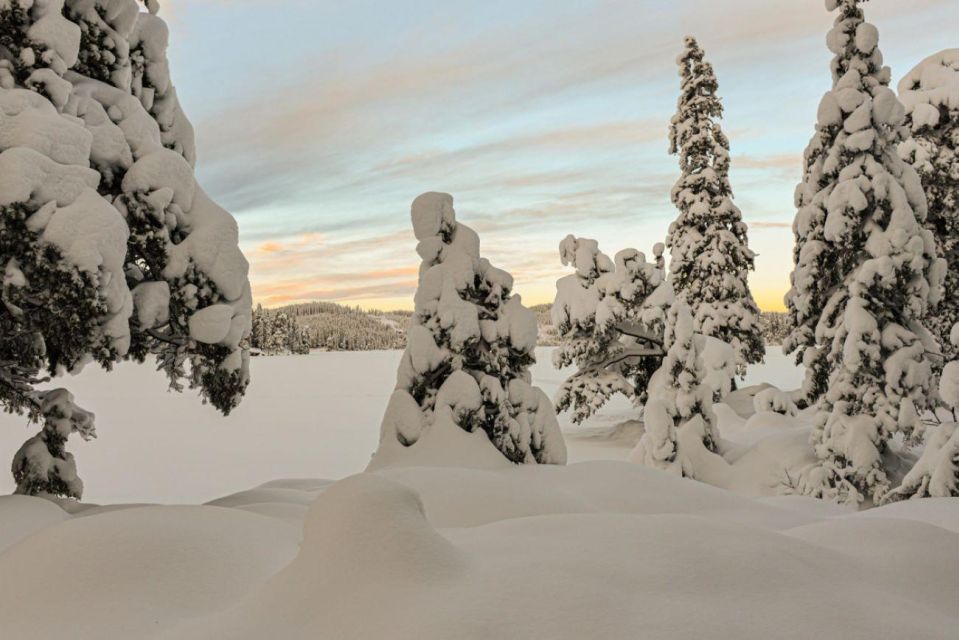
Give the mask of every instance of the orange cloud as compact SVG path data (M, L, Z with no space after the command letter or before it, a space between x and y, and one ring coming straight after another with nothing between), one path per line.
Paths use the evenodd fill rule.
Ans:
M274 242L265 242L257 247L256 251L260 253L271 254L280 252L283 246L278 243Z

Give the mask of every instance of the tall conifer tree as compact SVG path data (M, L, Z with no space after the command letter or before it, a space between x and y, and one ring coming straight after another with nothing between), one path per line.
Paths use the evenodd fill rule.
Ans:
M931 392L932 377L922 319L939 290L934 238L921 226L926 217L926 202L917 173L900 159L895 148L906 136L903 105L889 88L890 70L884 66L875 26L865 22L860 0L826 0L827 9L838 12L826 42L835 56L832 62L833 87L820 102L816 132L805 153L805 174L797 194L795 267L786 299L794 326L785 348L798 351L807 368L806 401L821 403L811 441L821 462L821 473L806 486L808 492L848 500L879 497L889 488L882 462L887 443L894 432L902 432L908 444L923 437L919 416Z
M749 290L748 275L754 268L754 254L748 247L746 226L739 210L733 202L729 176L730 161L729 142L720 125L723 109L713 68L704 58L703 51L693 37L686 37L684 50L678 59L681 79L681 94L670 127L670 153L678 155L682 174L672 189L672 200L680 213L669 229L667 245L671 250L669 278L677 297L691 307L696 332L728 342L736 352L738 373L744 376L747 365L762 361L765 351L761 330L759 310Z

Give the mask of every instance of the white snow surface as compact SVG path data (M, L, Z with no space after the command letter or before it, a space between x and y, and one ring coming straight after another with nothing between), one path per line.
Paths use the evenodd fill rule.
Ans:
M111 373L89 366L78 375L54 379L49 386L67 386L97 418L98 440L70 442L85 484L85 500L96 503L136 502L199 503L280 477L314 477L341 478L366 468L379 439L379 425L392 392L402 351L346 352L315 352L308 356L275 356L250 359L253 379L243 403L226 417L196 401L191 392L168 393L163 376L148 365L120 362ZM571 462L598 459L624 460L642 434L642 424L635 421L637 412L628 399L617 396L583 426L572 425L567 414L559 415ZM770 349L765 364L752 367L740 389L724 400L742 413L729 410L739 421L752 414L754 385L767 382L785 390L800 386L804 374L776 349ZM570 372L552 368L552 348L537 348L532 383L552 396ZM23 418L0 413L0 450L11 455L34 430ZM736 424L719 416L719 427L724 438L737 436ZM0 473L0 495L14 489L9 473ZM215 460L216 473L209 472Z
M598 461L567 466L514 466L497 470L431 467L403 468L352 476L331 485L320 481L280 481L222 499L212 506L127 506L81 511L51 523L0 553L0 618L13 637L130 638L363 638L430 639L515 638L568 640L584 638L775 638L930 639L947 637L959 620L952 597L959 585L959 499L925 500L875 509L866 516L822 507L803 498L757 501L629 463ZM42 604L52 598L65 604L52 609Z
M90 499L116 503L106 507L17 496L0 498L0 619L4 635L20 638L279 638L396 639L550 638L770 638L935 639L949 637L959 621L953 595L959 590L959 498L912 500L859 513L822 501L792 496L751 497L623 461L643 429L622 419L636 414L628 402L612 402L584 428L562 421L572 465L508 465L499 460L457 460L458 468L408 460L360 475L378 441L376 426L390 392L400 351L256 358L252 364L257 381L245 402L225 420L181 394L165 395L145 379L158 373L127 363L111 375L91 368L70 381L98 414L100 438L93 446L76 443ZM715 406L732 488L753 495L769 463L809 449L804 414L753 413L754 397L769 385L743 387ZM745 385L767 379L791 390L803 377L785 358L771 351L765 365L752 368ZM533 382L552 392L565 375L551 368L548 349L540 349ZM481 452L492 448L438 439L477 438L451 427L431 430L436 446ZM1 416L0 442L12 451L21 441L21 419ZM202 507L141 504L155 501L197 503L219 496ZM9 478L0 475L0 492L11 489Z

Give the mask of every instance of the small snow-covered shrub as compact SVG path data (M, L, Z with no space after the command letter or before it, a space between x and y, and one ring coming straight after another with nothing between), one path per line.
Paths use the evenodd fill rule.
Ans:
M654 377L644 411L645 432L629 459L653 467L689 477L696 476L696 461L703 451L717 453L719 437L716 417L712 409L712 389L704 383L705 373L702 355L702 344L692 330L694 322L689 307L681 301L670 307L666 340L667 351L661 367Z
M73 455L65 450L67 439L74 433L78 433L85 441L95 437L94 426L94 415L76 406L72 395L63 388L37 394L39 405L38 410L44 421L44 427L39 434L29 439L16 453L12 466L13 475L17 485L17 493L31 495L48 494L80 498L83 492L83 484L78 476Z
M792 398L791 393L780 390L774 387L770 387L759 392L754 397L754 408L757 413L766 412L772 412L792 417L797 415L798 410Z
M959 423L944 423L934 428L927 439L922 455L903 480L901 485L883 497L884 503L909 498L936 497L959 497Z
M952 422L939 425L927 437L922 455L904 479L901 485L883 498L886 502L906 498L959 496L959 423ZM939 390L941 399L952 408L954 415L959 406L959 361L952 361L945 366L939 382ZM950 331L950 341L954 347L959 347L959 322Z
M397 384L382 422L379 455L386 456L399 445L415 449L420 440L454 423L464 433L483 433L502 456L513 463L566 463L566 449L551 402L541 390L531 385L530 365L534 363L537 329L535 314L523 305L520 296L512 292L513 278L480 256L480 241L474 230L456 220L451 195L429 192L416 198L410 210L421 263L414 314L408 334L407 346L397 373ZM437 452L441 456L455 452Z
M748 272L754 269L755 254L748 248L747 230L740 211L733 202L728 173L730 166L729 142L720 125L723 110L712 65L705 61L703 50L694 38L686 37L684 50L678 58L683 87L670 126L670 152L678 155L682 174L672 190L672 200L680 214L670 227L666 244L671 250L669 280L677 296L691 306L696 331L730 344L736 355L737 374L745 375L747 365L762 361L765 351L759 310L748 287Z

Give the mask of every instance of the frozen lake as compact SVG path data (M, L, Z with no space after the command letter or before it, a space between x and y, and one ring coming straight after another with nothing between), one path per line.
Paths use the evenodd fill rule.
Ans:
M316 352L307 356L254 357L251 366L253 381L242 404L226 419L209 406L202 406L192 392L168 393L165 378L150 367L126 363L109 373L92 366L79 375L62 380L83 407L96 413L98 438L88 443L73 436L68 447L76 455L79 472L85 483L84 501L109 503L124 502L198 503L278 478L340 478L363 470L377 445L380 420L393 386L401 352ZM571 425L564 415L559 417L567 438L570 462L594 459L623 459L638 435L627 429L611 437L610 428L636 415L625 398L616 398L583 428ZM766 381L782 388L796 388L801 383L801 372L773 346L765 364L751 368L746 385ZM5 469L18 447L37 429L20 416L0 415L0 459ZM551 348L539 348L533 379L551 396L565 375L551 366ZM12 477L7 470L0 474L0 495L13 490Z

